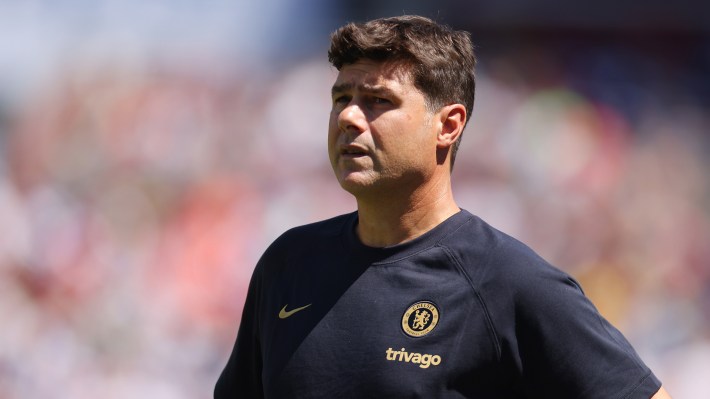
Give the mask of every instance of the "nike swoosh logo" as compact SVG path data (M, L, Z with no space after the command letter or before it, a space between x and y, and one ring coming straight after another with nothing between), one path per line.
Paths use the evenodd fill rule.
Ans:
M309 304L304 306L290 310L291 311L286 311L286 309L288 305L286 305L280 310L279 315L278 315L280 319L285 319L296 313L309 307L312 304Z

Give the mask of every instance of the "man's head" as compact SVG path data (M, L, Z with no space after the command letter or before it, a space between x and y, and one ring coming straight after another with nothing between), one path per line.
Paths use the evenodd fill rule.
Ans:
M472 111L475 89L475 57L469 33L462 31L454 31L429 19L418 16L402 16L374 20L362 24L350 23L335 31L331 38L331 46L328 54L330 62L340 71L343 66L356 63L361 60L368 60L396 65L409 75L415 87L424 95L429 111L434 112L444 106L457 103L465 106L467 121ZM460 139L453 144L450 154L452 167Z

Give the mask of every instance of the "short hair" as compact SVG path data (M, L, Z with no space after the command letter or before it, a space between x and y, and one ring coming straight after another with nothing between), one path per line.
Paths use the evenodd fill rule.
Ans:
M376 19L363 23L349 23L336 30L331 36L331 45L327 55L330 62L338 71L345 65L354 63L362 59L383 62L402 63L412 79L413 83L423 94L429 109L435 111L446 105L457 103L465 105L467 115L466 124L470 118L475 96L475 68L476 60L470 34L465 31L454 31L450 27L421 16L406 15L397 17ZM452 168L461 137L451 149L451 162Z

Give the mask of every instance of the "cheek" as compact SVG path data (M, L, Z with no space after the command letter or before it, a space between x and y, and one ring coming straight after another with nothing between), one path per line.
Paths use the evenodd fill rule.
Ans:
M331 159L332 160L335 154L335 147L337 146L338 134L339 131L337 121L337 116L334 117L332 112L329 121L328 131L327 138L327 142L328 152Z
M436 159L436 143L435 136L430 130L420 127L412 127L412 129L406 132L402 132L402 136L400 136L398 142L394 143L398 160L411 166L417 168L427 165L434 164Z

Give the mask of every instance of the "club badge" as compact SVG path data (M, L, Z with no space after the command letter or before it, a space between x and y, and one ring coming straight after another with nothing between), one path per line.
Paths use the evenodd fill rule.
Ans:
M438 309L434 303L427 301L419 301L408 307L403 316L401 324L403 329L406 334L412 337L421 337L431 332L436 326L439 320L439 313Z

